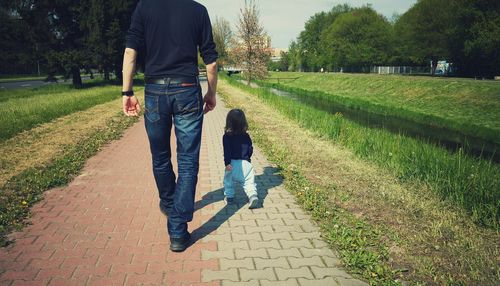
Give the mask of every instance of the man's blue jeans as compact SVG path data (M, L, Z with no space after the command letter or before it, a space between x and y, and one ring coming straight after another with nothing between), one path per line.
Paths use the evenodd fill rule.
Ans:
M161 208L166 211L168 218L167 228L171 238L179 238L187 234L187 223L193 219L195 191L197 182L199 166L199 153L200 149L203 118L203 101L200 85L184 86L180 84L147 84L145 90L145 124L150 144L153 164L153 172L159 193ZM172 169L170 140L172 125L174 125L177 144L178 182Z

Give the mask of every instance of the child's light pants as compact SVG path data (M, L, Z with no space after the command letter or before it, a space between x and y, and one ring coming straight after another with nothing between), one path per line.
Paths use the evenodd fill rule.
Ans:
M251 163L245 160L231 160L232 171L225 170L224 179L224 193L226 197L230 198L234 198L235 195L234 190L234 180L242 185L244 190L248 198L252 197L257 195L256 185L254 181L254 171L253 167Z

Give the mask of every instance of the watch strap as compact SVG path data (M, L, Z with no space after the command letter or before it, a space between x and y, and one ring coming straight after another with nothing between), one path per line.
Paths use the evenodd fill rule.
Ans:
M128 97L134 96L134 92L132 91L122 91L122 96L130 96Z

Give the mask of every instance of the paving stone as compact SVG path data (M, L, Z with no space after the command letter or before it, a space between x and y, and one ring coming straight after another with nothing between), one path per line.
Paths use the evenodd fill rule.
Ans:
M259 281L255 280L248 281L244 282L236 282L228 280L223 280L222 282L222 286L259 286Z
M261 234L259 233L243 234L239 234L235 233L233 234L232 235L232 240L235 241L262 241Z
M271 268L264 268L266 269L253 270L241 269L240 272L240 277L242 281L259 280L266 280L273 281L277 280L276 275L273 269Z
M220 259L219 261L221 270L225 270L229 269L234 268L256 269L254 265L254 262L252 258L245 258L243 259Z
M320 239L311 239L311 241L314 247L317 248L326 248L330 246L324 241Z
M235 256L233 250L215 251L213 251L201 250L201 254L202 260L208 260L216 258L220 258L235 259Z
M247 241L238 241L236 242L219 242L218 245L218 250L225 250L244 249L249 249L249 246Z
M268 225L273 226L284 225L284 223L282 219L257 219L257 224L260 226L264 226Z
M273 268L281 268L286 269L290 268L289 264L286 258L285 257L282 257L278 258L268 259L258 258L254 258L255 266L256 264L256 269Z
M329 257L336 258L337 256L333 253L331 249L327 248L312 249L310 248L300 248L300 251L303 257L310 257L314 256Z
M285 281L274 281L262 280L260 281L261 285L262 286L299 286L299 284L295 278L292 278Z
M226 280L237 281L239 280L238 276L238 272L237 269L230 269L226 270L219 270L215 271L211 270L202 270L202 282L209 282L217 280Z
M230 234L232 233L245 234L245 228L242 226L238 226L240 227L235 227L219 228L217 229L216 234Z
M299 278L298 281L299 285L302 286L344 286L344 284L339 284L339 283L335 278L331 277L327 277L323 279L307 280L309 279Z
M308 239L303 239L299 240L280 240L280 243L283 248L283 249L296 248L313 248L312 244L311 243Z
M312 266L325 267L325 266L321 258L322 257L314 256L316 257L305 258L301 258L289 257L288 260L292 268L299 268L303 266Z
M310 215L306 213L301 211L302 212L298 212L294 213L294 215L296 219L301 219L306 220L310 222L311 222L310 219L311 219L311 215Z
M268 215L268 216L272 217L272 214L280 213L280 212L277 207L275 207L269 206L265 201L264 204L262 208L259 208L252 210L252 213L267 213Z
M250 247L250 249L263 249L261 248L267 249L271 248L278 249L282 249L278 241L279 240L273 240L269 241L249 241Z
M273 240L292 240L292 238L289 232L283 232L279 233L262 233L262 240L266 241Z
M286 280L290 278L299 278L314 279L313 273L311 271L308 267L300 267L302 268L290 269L286 269L276 268L275 271L279 280Z
M338 280L339 285L346 286L368 286L369 284L365 282L359 280L353 279L349 279L342 277L336 277L337 282Z
M304 232L295 232L291 233L291 234L294 240L307 239L319 239L320 237L320 233L318 232L308 232L310 233Z
M274 232L278 233L283 232L304 232L301 227L300 225L286 225L282 226L273 226Z
M235 252L236 258L239 259L250 258L254 257L261 258L268 258L268 253L267 255L266 249L254 249L248 250L236 249Z
M279 250L275 249L268 249L269 256L270 258L287 257L295 257L300 258L303 256L297 248L292 248L290 249L283 249Z
M203 242L208 242L212 241L221 242L231 242L232 240L230 233L226 233L224 234L211 234L207 236L202 239Z
M231 220L229 223L230 227L247 226L257 226L257 224L256 220L252 219L250 220Z
M250 234L259 232L260 233L265 232L269 233L273 233L274 231L272 227L270 226L255 226L257 227L249 226L245 226L244 229L245 229L245 233Z
M319 228L311 223L307 224L301 224L300 226L304 233L305 232L318 232L319 230Z
M248 213L248 214L241 218L241 220L268 220L269 218L267 214L268 213L258 213L254 214L252 213Z
M334 257L329 257L324 256L322 259L326 265L326 266L331 267L337 267L341 265L341 261L338 258Z
M327 277L338 277L351 278L353 277L343 270L338 268L330 268L313 266L312 265L311 269L315 277L321 279Z

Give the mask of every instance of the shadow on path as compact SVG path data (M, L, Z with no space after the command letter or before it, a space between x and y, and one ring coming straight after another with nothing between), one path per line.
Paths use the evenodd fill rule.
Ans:
M191 233L192 238L191 241L192 245L217 229L240 209L248 206L247 203L248 200L241 186L237 186L235 189L235 202L229 205L226 204L219 212L198 228ZM263 208L269 189L281 185L284 179L278 173L279 169L269 166L264 168L263 174L255 176L255 181L257 185L257 189L259 200L259 204L258 208ZM205 207L216 202L224 200L224 189L220 188L204 195L201 200L195 203L195 212Z

